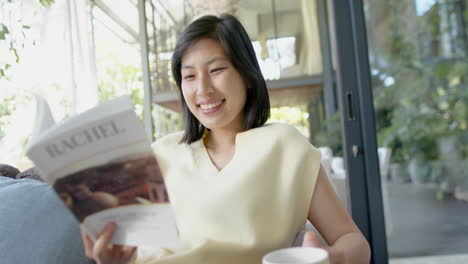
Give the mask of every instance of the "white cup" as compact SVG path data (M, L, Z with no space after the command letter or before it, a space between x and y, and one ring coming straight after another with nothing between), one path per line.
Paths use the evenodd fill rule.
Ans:
M323 249L319 248L309 247L292 247L290 248L286 248L273 251L265 255L262 259L262 264L329 264L328 252Z

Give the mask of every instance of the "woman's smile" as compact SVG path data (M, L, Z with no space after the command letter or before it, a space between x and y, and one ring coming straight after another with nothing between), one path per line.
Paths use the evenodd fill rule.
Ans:
M210 102L199 104L199 106L201 110L204 114L210 114L216 112L221 108L225 101L225 99L221 100L219 100L214 102Z

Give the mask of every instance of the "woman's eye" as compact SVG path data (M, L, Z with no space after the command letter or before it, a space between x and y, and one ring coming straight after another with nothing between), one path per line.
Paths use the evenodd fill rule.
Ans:
M189 80L195 77L193 76L195 75L187 75L182 78L185 80Z
M224 69L226 68L216 68L212 70L211 69L210 73L214 73L219 72Z

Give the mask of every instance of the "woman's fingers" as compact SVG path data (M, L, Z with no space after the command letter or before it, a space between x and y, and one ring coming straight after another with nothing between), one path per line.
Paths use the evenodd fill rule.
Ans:
M106 224L106 225L96 241L92 250L93 257L97 258L101 255L108 250L108 248L110 244L111 239L116 229L116 224L112 222L110 222Z
M311 231L307 231L304 236L304 239L302 245L304 247L320 247L320 242L319 238L315 232Z
M107 263L117 264L124 263L129 263L136 254L137 247L118 245L112 245L111 242L112 237L117 227L115 223L111 222L107 223L103 230L98 237L96 241L92 241L84 229L80 226L80 231L83 238L85 249L86 256L93 259L98 263L104 264Z
M137 248L132 246L114 245L112 246L111 259L114 261L111 263L126 263L130 262L130 261L135 254Z
M94 245L94 243L92 240L81 225L80 226L80 231L82 238L85 250L85 255L90 258L92 258L92 253Z
M136 253L137 248L135 247L129 246L125 246L122 248L121 255L123 263L127 263L128 262L133 258Z

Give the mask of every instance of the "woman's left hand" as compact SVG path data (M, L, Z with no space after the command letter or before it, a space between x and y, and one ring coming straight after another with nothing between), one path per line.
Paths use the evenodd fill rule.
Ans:
M333 248L328 246L322 246L320 242L320 240L318 236L315 232L311 231L307 231L304 236L302 247L314 247L321 248L327 251L329 256L329 263L331 264L335 264L344 263L342 253L341 255L339 252L335 252L338 250L333 250Z
M319 238L315 232L311 231L307 231L304 235L302 246L303 247L318 247L322 248L320 244L320 242Z

